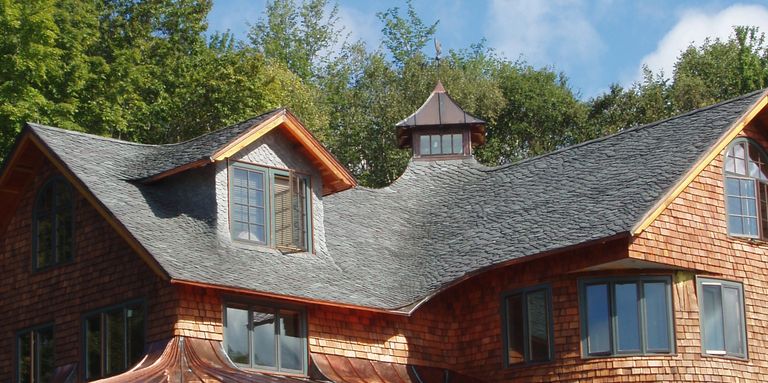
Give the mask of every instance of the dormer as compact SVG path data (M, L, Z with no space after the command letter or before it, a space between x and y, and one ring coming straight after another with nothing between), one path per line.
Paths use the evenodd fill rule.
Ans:
M413 158L425 160L450 159L457 159L470 157L474 148L485 143L485 128L486 122L465 112L448 94L439 80L435 88L421 107L410 116L396 124L398 147L403 148L412 148Z

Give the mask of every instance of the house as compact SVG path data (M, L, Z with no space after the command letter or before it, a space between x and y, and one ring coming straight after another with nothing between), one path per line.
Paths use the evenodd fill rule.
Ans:
M412 149L413 157L403 175L388 188L363 188L290 112L283 108L176 145L142 145L29 123L20 134L0 173L0 308L0 382L195 382L316 382L685 381L763 381L768 373L768 156L768 92L755 92L716 105L511 164L492 168L476 163L471 152L484 141L485 122L464 112L439 84L421 108L396 126L399 146Z

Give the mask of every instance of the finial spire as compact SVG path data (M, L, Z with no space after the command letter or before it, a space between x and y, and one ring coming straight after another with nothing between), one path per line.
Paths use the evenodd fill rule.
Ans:
M436 65L436 73L438 84L440 80L440 58L442 47L441 49L441 44L436 38L434 39L433 39L436 55L435 59Z

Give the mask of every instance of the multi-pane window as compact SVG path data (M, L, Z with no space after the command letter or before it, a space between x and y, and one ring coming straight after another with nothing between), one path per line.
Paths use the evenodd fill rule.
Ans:
M551 361L553 345L551 333L551 294L549 288L543 286L533 288L515 291L505 296L503 301L506 354L506 365L510 366L523 363Z
M746 358L747 352L743 289L741 283L705 278L697 278L699 301L703 353L713 355L723 355L741 358Z
M47 382L52 379L54 370L54 341L53 326L47 326L21 332L17 338L17 370L19 383L28 383Z
M454 134L420 134L420 141L419 152L421 156L439 155L464 154L463 138L463 134L459 133Z
M306 356L307 352L305 316L301 310L264 306L242 305L229 305L225 308L224 329L224 345L228 356L235 363L244 367L278 371L304 373L306 369Z
M62 178L55 178L45 184L39 192L35 203L33 215L33 256L35 268L43 268L72 260L73 254L73 236L72 195L69 185Z
M762 148L750 140L744 139L739 139L730 145L726 152L724 165L725 175L725 189L728 226L728 230L731 235L755 238L768 238L768 162Z
M583 349L586 356L600 356L632 354L673 353L673 331L670 277L635 277L628 278L590 280L580 281L581 316Z
M234 163L231 167L230 193L231 219L231 230L233 239L255 242L276 247L284 251L305 251L311 248L310 186L307 177L291 171L260 167L242 163Z
M145 308L141 302L135 302L93 313L85 317L84 325L85 347L85 370L86 380L110 376L123 372L140 361L144 354L145 342Z

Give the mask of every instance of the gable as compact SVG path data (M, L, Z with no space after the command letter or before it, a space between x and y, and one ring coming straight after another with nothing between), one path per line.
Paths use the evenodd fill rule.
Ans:
M754 128L766 130L768 127L768 92L761 91L760 96L721 136L715 143L689 170L643 217L632 229L632 234L637 235L641 233L657 219L664 211L701 173L705 168L711 164L736 137L743 134L744 130L751 124Z

